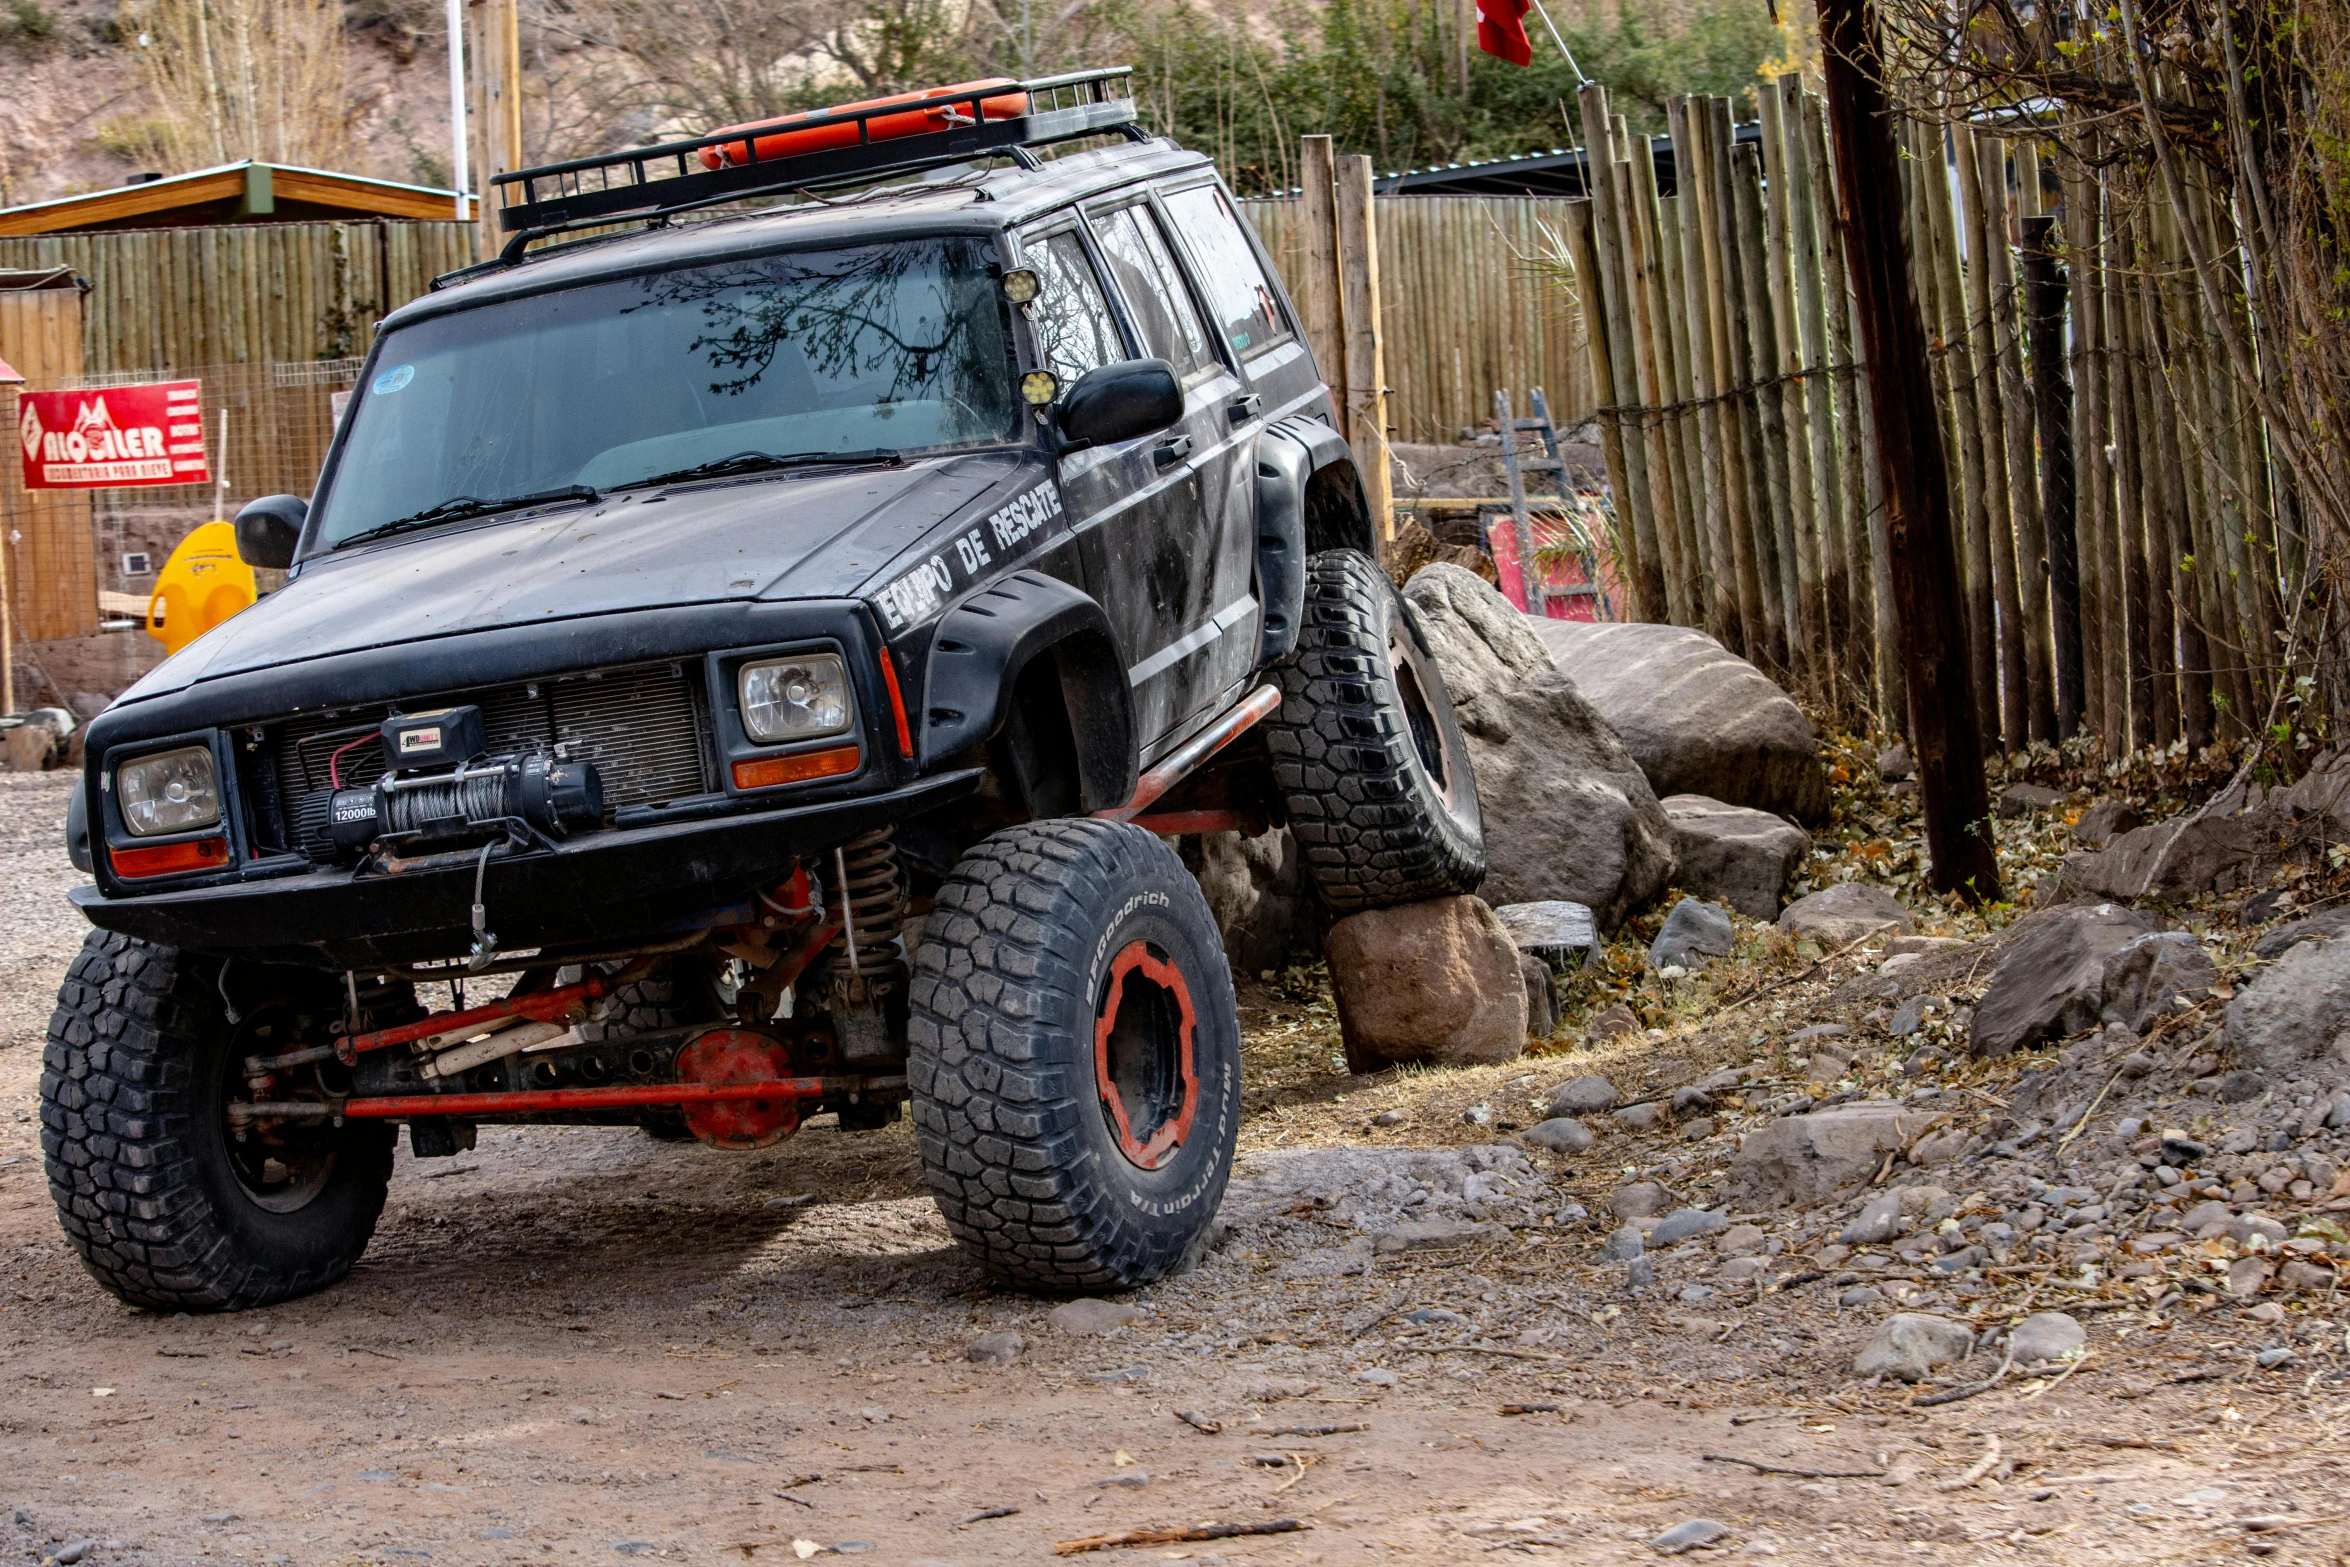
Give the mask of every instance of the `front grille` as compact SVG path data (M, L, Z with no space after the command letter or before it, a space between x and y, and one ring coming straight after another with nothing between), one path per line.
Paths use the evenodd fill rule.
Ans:
M402 712L468 704L481 708L491 755L541 752L599 766L608 807L663 803L716 790L705 693L688 665L661 665L547 678L527 684L422 697L399 704ZM390 706L357 708L277 725L269 743L292 846L315 861L333 858L326 822L332 788L371 784L386 768L377 731Z

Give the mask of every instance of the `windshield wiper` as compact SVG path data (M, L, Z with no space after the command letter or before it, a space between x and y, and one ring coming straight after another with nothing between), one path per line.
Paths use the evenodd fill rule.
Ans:
M895 449L873 448L834 452L807 452L781 455L749 450L705 463L635 481L614 489L633 489L804 466L877 464L892 467L903 465L903 455Z
M603 500L603 493L588 486L572 484L505 498L489 499L473 496L453 497L417 513L368 528L335 543L336 550L361 542L452 521L561 501L593 502Z

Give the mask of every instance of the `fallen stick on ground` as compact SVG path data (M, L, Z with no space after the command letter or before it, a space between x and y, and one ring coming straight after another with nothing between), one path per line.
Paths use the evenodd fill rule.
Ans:
M1937 1393L1918 1397L1911 1401L1912 1407L1932 1407L1964 1400L1990 1390L2004 1379L2012 1368L2013 1362L2011 1358L2004 1361L1991 1377L1982 1381Z
M960 1520L957 1527L964 1527L978 1522L1014 1516L1020 1513L1021 1509L1014 1506L997 1506L983 1509Z
M1262 1432L1251 1432L1250 1435L1309 1437L1317 1437L1366 1431L1370 1428L1367 1422L1348 1422L1332 1424L1285 1426Z
M1538 1413L1561 1412L1561 1405L1550 1402L1537 1403L1506 1403L1500 1406L1499 1413L1503 1416L1514 1416Z
M1987 1451L1969 1469L1954 1479L1937 1483L1937 1490L1951 1492L1968 1489L1976 1484L1997 1465L2001 1457L2001 1445L1996 1434L1986 1437Z
M1305 1531L1313 1525L1295 1518L1285 1518L1261 1523L1235 1523L1207 1524L1189 1527L1141 1527L1121 1534L1092 1536L1058 1542L1053 1547L1055 1555L1071 1555L1111 1548L1204 1541Z
M1178 1419L1197 1430L1210 1435L1219 1434L1223 1429L1222 1422L1214 1420L1197 1411L1184 1410L1176 1412Z
M1841 1478L1861 1478L1882 1479L1887 1471L1876 1469L1849 1471L1838 1471L1780 1466L1732 1455L1707 1453L1700 1456L1702 1461L1730 1463L1748 1467L1762 1474L1812 1479Z

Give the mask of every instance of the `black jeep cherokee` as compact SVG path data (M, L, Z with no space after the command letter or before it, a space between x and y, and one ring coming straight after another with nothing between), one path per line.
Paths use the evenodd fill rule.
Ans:
M735 1149L772 1143L819 1110L869 1130L912 1106L921 1158L949 1224L995 1278L1044 1289L1136 1285L1175 1267L1204 1233L1228 1174L1240 1100L1235 1002L1216 924L1165 836L1287 821L1337 913L1474 888L1484 869L1475 791L1448 699L1415 623L1377 565L1364 491L1288 299L1207 159L1140 131L1121 71L941 89L938 94L505 177L507 251L385 319L312 499L257 500L237 520L248 560L289 570L286 587L174 657L93 722L69 828L93 932L59 995L41 1085L46 1169L64 1227L97 1277L126 1301L162 1308L240 1308L320 1288L354 1264L384 1203L398 1122L423 1158L469 1148L480 1122L620 1122Z

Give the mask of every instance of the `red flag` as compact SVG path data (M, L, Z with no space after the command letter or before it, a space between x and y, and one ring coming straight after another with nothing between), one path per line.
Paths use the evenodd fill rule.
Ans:
M1531 66L1531 45L1523 20L1529 7L1529 0L1478 0L1479 18L1477 40L1482 51L1521 67Z

